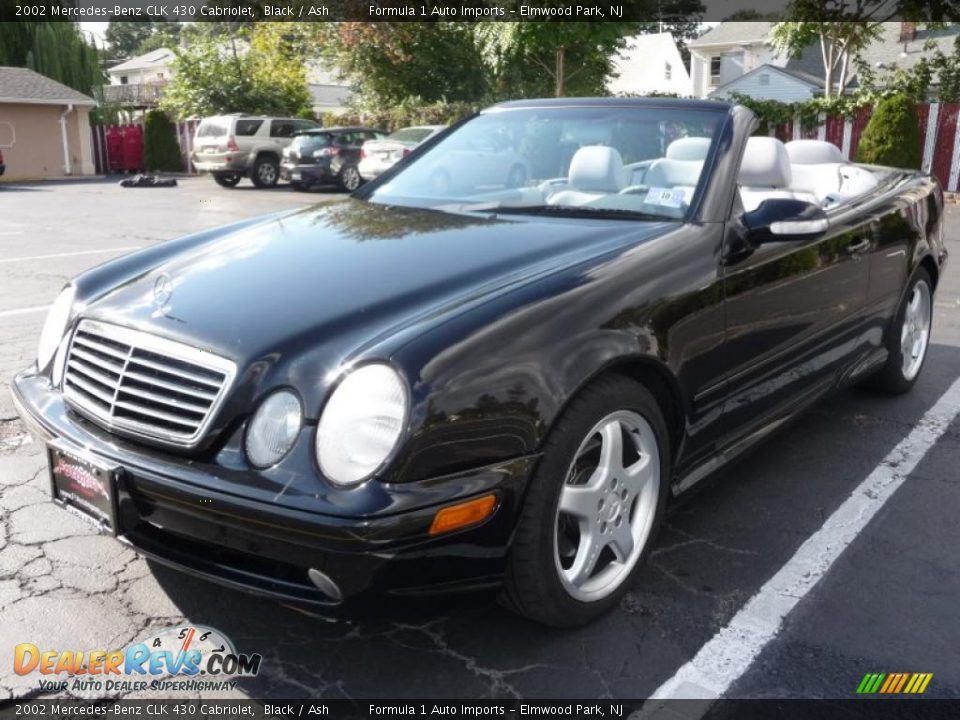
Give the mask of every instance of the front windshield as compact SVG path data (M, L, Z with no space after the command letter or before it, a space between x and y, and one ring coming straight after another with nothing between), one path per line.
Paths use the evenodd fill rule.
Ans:
M721 110L703 110L680 106L638 107L612 105L587 107L546 107L490 110L470 120L370 194L371 202L459 211L528 212L587 215L631 215L682 219L693 202L703 169L726 114Z

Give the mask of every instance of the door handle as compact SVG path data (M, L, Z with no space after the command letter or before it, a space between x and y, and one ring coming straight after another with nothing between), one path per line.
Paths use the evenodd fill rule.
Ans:
M871 244L870 240L867 238L863 238L856 242L850 244L846 249L847 253L853 255L858 255L868 250Z

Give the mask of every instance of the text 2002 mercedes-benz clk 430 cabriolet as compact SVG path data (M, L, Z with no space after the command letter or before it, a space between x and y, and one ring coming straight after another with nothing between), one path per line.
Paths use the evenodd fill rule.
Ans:
M171 241L108 263L76 278L55 301L42 332L36 365L15 378L13 390L19 411L49 448L52 493L149 557L204 578L338 614L384 605L384 597L419 597L501 585L506 604L541 622L565 627L591 621L619 600L652 542L667 502L829 391L866 378L884 391L906 392L921 372L931 328L932 298L944 261L942 190L928 174L847 163L827 142L751 137L757 121L745 108L701 101L579 99L503 103L444 131L348 200L257 219Z

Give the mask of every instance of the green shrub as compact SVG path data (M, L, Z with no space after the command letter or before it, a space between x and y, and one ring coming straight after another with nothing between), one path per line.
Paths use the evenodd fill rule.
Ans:
M164 112L160 110L152 110L146 113L144 131L144 162L146 170L150 172L163 171L171 171L176 172L182 169L181 155L176 136L176 129Z
M879 101L861 137L856 156L856 162L904 168L919 169L921 164L920 127L913 100L904 95L895 95Z

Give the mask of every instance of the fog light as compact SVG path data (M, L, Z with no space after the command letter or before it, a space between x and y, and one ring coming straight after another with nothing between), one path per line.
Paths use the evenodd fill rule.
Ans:
M248 425L245 442L246 454L252 465L262 469L278 463L287 453L293 445L302 425L302 411L300 402L296 395L288 391L282 390L272 394L261 404Z
M496 496L491 494L459 504L446 507L438 511L434 518L429 531L429 535L437 535L480 523L492 514L496 506Z

